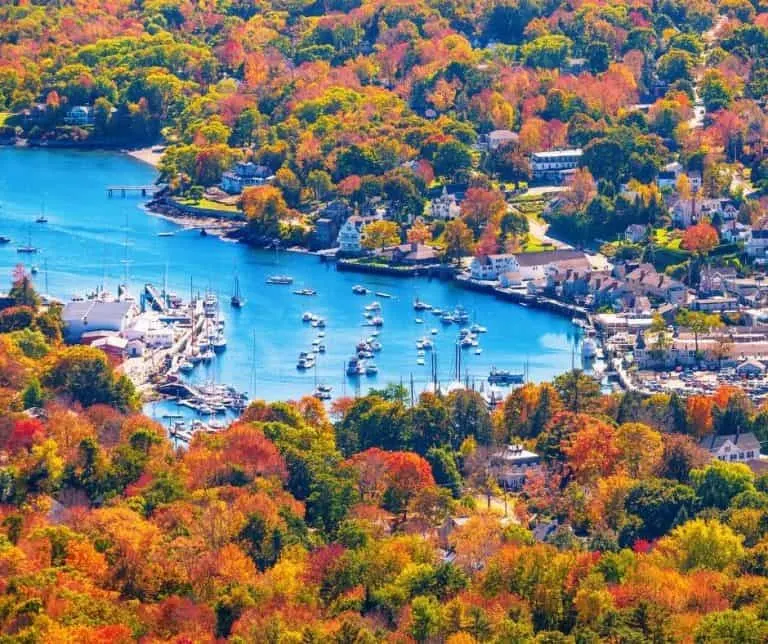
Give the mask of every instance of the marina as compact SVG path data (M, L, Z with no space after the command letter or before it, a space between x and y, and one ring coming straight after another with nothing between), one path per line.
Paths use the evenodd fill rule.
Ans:
M196 388L211 382L229 385L253 398L280 400L314 394L325 400L412 379L417 392L427 388L433 380L430 353L435 355L437 379L447 385L456 379L455 349L460 328L469 327L479 346L468 345L463 351L461 379L485 387L492 366L517 372L528 362L528 377L534 381L547 380L569 368L580 332L569 319L464 288L447 281L342 272L308 254L259 250L201 235L199 228L186 229L142 211L139 196L107 200L103 191L105 185L143 185L155 179L153 169L119 154L62 150L21 150L0 148L0 205L4 214L2 233L14 240L27 240L29 223L39 212L38 180L57 186L47 197L46 210L52 223L35 229L34 240L40 271L34 278L37 288L65 301L102 285L112 291L126 279L132 292L139 292L146 283L161 285L185 298L207 292L217 296L219 315L225 326L226 347L217 353L210 338L201 338L200 354L178 358L178 379ZM348 362L358 342L372 336L382 347L371 360L376 367L347 377ZM197 411L168 400L149 404L146 411L157 416L182 414L187 421L201 418ZM20 259L13 244L0 247L0 271L9 276ZM297 370L298 354L317 348L312 368ZM31 165L28 155L39 158L39 173L20 172L19 154ZM265 284L269 276L291 276L292 289ZM417 355L416 342L426 336L434 344L424 357ZM79 168L88 180L76 185L71 180L73 168ZM415 310L415 301L427 302L431 309ZM317 294L303 297L292 293L305 290ZM488 331L472 330L473 323ZM452 319L441 324L444 313Z

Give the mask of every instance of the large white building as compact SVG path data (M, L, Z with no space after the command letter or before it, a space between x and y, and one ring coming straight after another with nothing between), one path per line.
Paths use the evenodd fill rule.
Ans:
M363 235L362 231L363 223L363 219L357 216L353 216L348 218L344 224L340 228L337 239L340 253L353 254L360 253L362 249L362 239Z
M90 331L103 331L124 332L137 314L135 303L128 301L105 301L97 299L92 300L72 301L67 303L62 310L62 317L66 339L71 342L78 342L83 334Z
M229 171L222 174L221 189L230 194L238 194L242 192L245 187L256 186L271 182L274 177L271 171L268 167L261 165L257 165L251 162L239 162Z
M582 154L582 149L575 149L557 150L542 152L536 152L531 155L531 166L534 180L545 181L551 180L561 182L565 174L569 171L577 168L581 160Z
M480 280L497 280L499 276L505 273L518 271L519 267L516 257L512 254L496 254L476 257L472 260L470 267L470 272L473 279Z
M455 195L448 193L444 185L441 195L431 201L431 215L435 218L445 220L451 220L456 218L461 215L461 210Z

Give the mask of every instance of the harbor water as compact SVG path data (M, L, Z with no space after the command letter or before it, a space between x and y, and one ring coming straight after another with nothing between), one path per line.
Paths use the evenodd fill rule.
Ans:
M336 271L333 265L308 254L257 250L185 229L144 211L141 196L107 198L107 185L144 185L155 181L154 169L119 153L0 148L0 233L13 241L0 247L0 280L10 283L12 269L18 262L39 267L35 279L37 289L64 300L104 287L114 292L125 279L137 297L147 281L183 296L211 291L218 295L228 343L227 349L209 365L199 365L186 379L198 384L210 381L231 385L253 397L270 400L295 398L312 392L317 382L333 386L333 397L400 382L421 392L432 379L429 351L423 365L417 364L416 340L427 335L434 341L438 380L445 384L455 380L457 325L445 326L428 311L413 311L414 297L447 311L462 305L472 320L488 329L478 336L480 354L474 346L461 351L460 379L486 387L490 368L524 371L532 381L546 380L569 369L578 355L576 330L568 319L458 288L454 284L437 280L364 275ZM372 328L364 326L363 308L377 299L384 322L378 338L383 348L375 357L378 375L347 378L343 367L360 340L370 335ZM314 368L301 372L296 369L298 352L309 351L320 330L300 320L307 310L327 320L322 341L327 347ZM235 276L247 303L240 311L229 307ZM266 285L268 275L290 275L293 285ZM159 403L146 410L160 416L178 408L173 404ZM18 254L15 247L29 243L41 250L37 255ZM354 295L351 288L360 283L372 291L366 296ZM316 289L317 296L297 296L292 291L304 288ZM34 223L43 211L49 223Z

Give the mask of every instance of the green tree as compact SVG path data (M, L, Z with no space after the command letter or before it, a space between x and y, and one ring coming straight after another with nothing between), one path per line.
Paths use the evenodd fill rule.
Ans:
M728 610L720 612L711 613L703 618L697 627L694 636L695 644L724 644L728 642L743 644L762 644L768 637L768 623L749 612L741 610Z
M596 380L579 369L574 369L554 378L553 384L565 408L576 413L589 411L594 405L600 395L600 385Z
M431 596L420 596L413 599L411 603L411 622L410 633L419 644L425 642L438 633L442 624L442 619L441 606L435 597Z
M691 470L691 482L702 506L717 508L723 510L729 506L731 499L740 493L754 489L754 476L748 466L742 463L731 463L715 460L704 468Z

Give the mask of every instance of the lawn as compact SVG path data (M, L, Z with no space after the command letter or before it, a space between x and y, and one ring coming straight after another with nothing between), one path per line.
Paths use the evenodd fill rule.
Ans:
M216 210L224 212L233 213L239 212L236 206L232 205L224 204L204 198L198 201L187 198L177 200L179 204L185 206L189 206L203 209Z
M0 127L4 126L7 119L14 115L10 112L0 112Z

